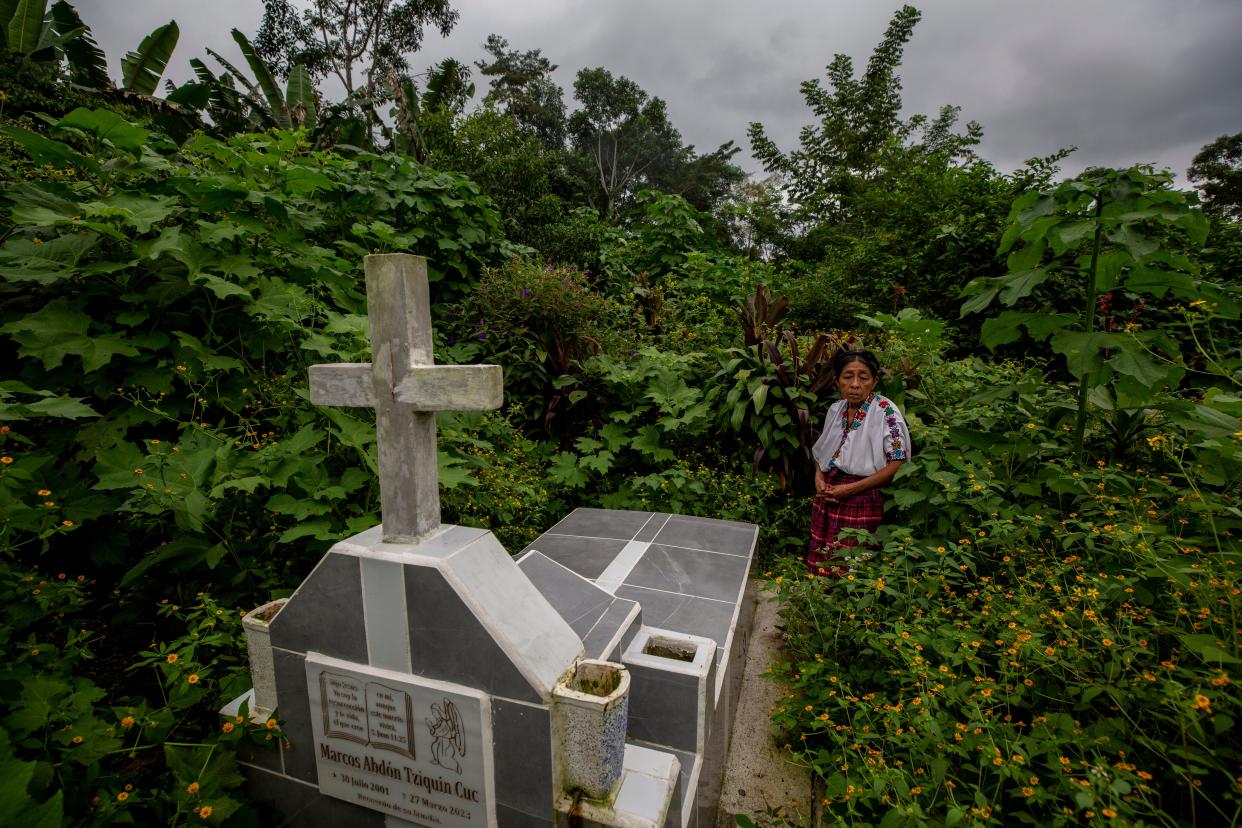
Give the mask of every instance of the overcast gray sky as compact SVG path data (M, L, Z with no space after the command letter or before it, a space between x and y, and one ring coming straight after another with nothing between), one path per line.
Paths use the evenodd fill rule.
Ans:
M962 106L962 120L976 119L985 127L981 154L1004 172L1020 167L1025 159L1071 145L1080 148L1062 167L1071 174L1089 165L1124 166L1142 161L1173 169L1181 181L1196 150L1220 135L1242 131L1242 2L1238 0L1044 0L1038 4L1002 0L925 0L902 66L905 114L934 114L943 103ZM861 71L900 2L863 0L613 0L457 0L460 22L448 38L429 32L423 50L410 59L416 73L448 55L469 63L483 57L482 42L494 31L519 50L538 48L559 67L556 77L572 110L572 80L580 68L603 66L667 101L672 121L686 140L705 152L732 138L747 152L746 124L759 120L782 149L794 147L798 130L812 119L797 89L802 80L821 76L835 53L848 53ZM235 26L253 37L263 12L260 0L77 0L76 6L108 56L114 77L119 77L119 58L157 26L176 18L182 34L166 75L180 81L192 77L188 61L210 47L245 66L228 32ZM748 154L737 158L750 172L761 172Z

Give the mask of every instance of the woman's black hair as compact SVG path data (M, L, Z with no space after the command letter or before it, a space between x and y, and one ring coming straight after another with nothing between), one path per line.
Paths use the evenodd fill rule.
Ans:
M861 362L871 371L872 375L878 379L880 374L880 364L877 358L871 351L862 349L841 350L833 359L833 366L834 374L839 375L850 362Z

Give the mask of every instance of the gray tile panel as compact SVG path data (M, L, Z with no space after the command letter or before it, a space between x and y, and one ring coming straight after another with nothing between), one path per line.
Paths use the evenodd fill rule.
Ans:
M665 513L656 513L652 517L636 535L634 540L642 542L651 542L672 516Z
M587 537L632 540L646 525L654 513L587 508L578 508L571 513L550 529L549 533Z
M615 600L613 595L597 587L585 578L537 551L533 551L522 558L518 566L549 603L581 639L597 626Z
M606 658L608 654L604 651L616 639L621 625L628 623L630 615L636 605L634 601L609 596L611 603L595 625L582 639L587 658Z
M274 804L283 815L285 820L277 824L294 828L340 828L345 825L354 828L385 828L385 818L383 814L331 797L320 794L316 788L265 771L254 770L247 772L248 792L252 798Z
M289 775L312 784L317 784L317 772L308 696L304 654L274 648L273 652L278 702L277 716L288 742L284 754L285 771Z
M698 727L699 723L698 696L700 680L699 675L674 673L641 664L627 663L627 668L631 674L631 685L627 734L629 738L694 753L699 741Z
M496 797L497 804L528 814L543 815L545 825L549 822L554 808L553 775L550 714L546 708L522 704L494 697L492 703ZM498 824L509 825L501 817Z
M643 623L649 626L711 638L719 644L726 640L731 628L735 606L733 602L724 602L627 585L617 589L617 596L640 602L643 609Z
M536 550L587 579L594 580L611 564L629 541L620 539L602 539L576 536L562 535L549 532L543 535L523 550L522 555Z
M412 565L405 567L406 591L412 672L417 675L475 687L496 696L540 702L541 698L467 606L462 601L440 572L427 567Z
M654 543L714 551L718 553L750 557L758 530L755 525L743 523L690 516L673 515L654 538Z
M367 663L368 655L364 624L360 563L356 556L340 554L329 551L270 624L270 639L273 646L296 652L314 651L358 663Z
M682 547L674 547L652 544L625 580L626 585L645 587L731 602L736 600L746 576L749 564L749 558Z
M643 623L643 616L640 604L640 611L634 619L628 629L625 630L622 636L620 644L620 651L624 652L637 634ZM619 660L619 652L618 658L613 660Z

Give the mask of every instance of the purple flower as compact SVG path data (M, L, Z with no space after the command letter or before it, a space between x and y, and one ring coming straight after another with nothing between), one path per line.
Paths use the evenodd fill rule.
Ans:
M449 338L448 336L447 344L451 346L455 344L456 344L456 338L452 336L450 336Z
M481 331L475 336L478 340L482 341L486 339L486 333L482 331Z
M531 292L529 288L524 288L522 292L522 298L529 299L531 295Z

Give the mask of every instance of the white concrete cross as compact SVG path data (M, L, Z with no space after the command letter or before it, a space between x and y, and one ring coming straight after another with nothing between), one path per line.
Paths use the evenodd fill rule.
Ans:
M409 543L424 539L440 525L435 412L442 410L483 410L499 408L503 399L502 368L494 365L434 366L429 294L425 258L408 254L367 255L364 260L373 362L311 365L310 370L310 399L316 405L375 407L376 417L383 539L388 542Z

